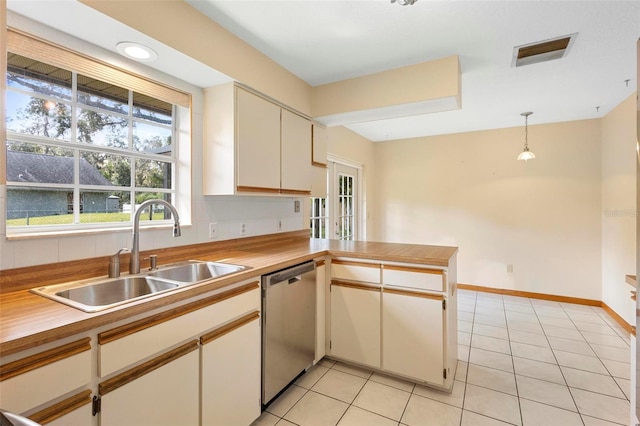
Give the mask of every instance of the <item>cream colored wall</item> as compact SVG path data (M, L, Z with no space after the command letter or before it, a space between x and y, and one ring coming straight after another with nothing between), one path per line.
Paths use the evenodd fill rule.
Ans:
M183 1L169 0L135 1L79 0L83 3L127 25L152 37L168 46L172 47L229 76L256 89L299 111L311 115L311 86L288 71L263 54L199 12Z
M634 303L629 299L631 289L625 282L625 274L634 274L636 254L636 217L637 213L636 190L636 98L635 93L619 105L602 119L602 259L602 300L615 311L631 324L635 324Z
M601 259L600 120L528 126L530 146L539 158L527 163L515 160L523 145L524 131L522 127L395 141L375 144L377 235L383 241L452 245L459 246L458 279L459 283L593 299L601 299ZM507 272L507 264L513 264L513 273Z
M315 117L404 104L449 97L456 98L460 105L461 80L460 65L457 55L390 70L318 86L312 88L312 110Z
M376 193L374 184L376 167L375 164L374 143L342 126L328 128L328 137L327 150L329 155L342 159L361 164L363 167L363 172L362 181L364 193L363 206L366 235L366 240L376 240L377 236L375 232L376 226L376 219L375 210L371 207L375 205Z

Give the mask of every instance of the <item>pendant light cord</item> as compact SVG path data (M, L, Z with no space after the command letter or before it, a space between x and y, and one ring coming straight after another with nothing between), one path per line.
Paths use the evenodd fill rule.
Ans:
M528 115L525 115L525 151L529 150L528 149Z

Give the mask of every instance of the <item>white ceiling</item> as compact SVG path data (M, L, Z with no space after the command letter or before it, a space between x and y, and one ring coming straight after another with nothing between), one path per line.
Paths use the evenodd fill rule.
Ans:
M523 125L522 111L534 111L529 124L596 118L603 116L636 90L636 43L640 35L640 1L631 0L569 1L544 0L530 1L507 0L495 1L420 0L412 6L401 6L385 0L226 0L185 0L190 4L310 84L317 85L458 54L462 72L462 109L354 124L346 126L373 141L389 140ZM136 33L160 52L160 59L151 66L202 87L213 84L207 80L205 66L151 39L72 0L27 1L8 0L8 8L115 52L114 41L122 41L123 31L127 33L128 41L136 41ZM511 67L513 47L573 33L579 33L569 55L563 59L516 68Z
M186 0L192 5L310 84L317 85L457 54L460 58L462 74L462 109L458 110L356 124L346 126L374 141L523 125L521 112L532 111L531 124L601 117L631 94L636 88L636 42L640 36L640 1L452 1L420 0L412 6L402 6L383 0L218 1L214 0ZM513 47L576 32L578 36L568 56L564 59L516 68L511 67ZM625 79L631 80L626 88Z

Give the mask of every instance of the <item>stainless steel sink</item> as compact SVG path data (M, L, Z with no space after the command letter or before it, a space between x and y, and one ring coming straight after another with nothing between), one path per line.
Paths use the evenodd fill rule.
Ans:
M105 279L97 281L69 283L44 287L31 290L32 292L82 310L86 312L94 312L116 306L156 294L172 290L179 287L179 284L143 276L132 276L126 277Z
M153 277L174 281L183 284L193 284L198 282L217 278L247 269L248 268L244 266L215 262L211 262L189 261L189 262L163 268L156 271L150 272L146 275Z
M125 277L78 281L31 289L31 292L87 312L95 312L110 308L144 298L220 277L247 269L249 267L218 262L188 261L172 265L141 275L133 275Z

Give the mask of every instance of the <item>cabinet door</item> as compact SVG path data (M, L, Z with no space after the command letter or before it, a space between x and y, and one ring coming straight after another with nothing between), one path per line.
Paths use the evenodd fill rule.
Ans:
M2 365L3 373L0 377L0 406L8 411L20 414L46 403L76 389L86 386L91 380L91 367L92 355L90 338L88 337L25 357Z
M326 317L326 266L324 261L316 263L316 337L315 358L314 362L317 362L326 355L325 339L326 335L325 331Z
M77 425L79 426L84 425L89 426L93 424L93 420L92 409L91 404L87 404L50 422L44 422L40 424L50 426L60 426Z
M237 99L236 124L237 150L237 182L238 190L248 190L262 188L274 190L278 193L280 186L280 107L244 90L238 88L236 93Z
M375 287L331 285L331 354L344 359L378 368L380 368L380 289Z
M202 425L248 425L261 415L261 357L259 313L255 311L203 337L201 349L202 359Z
M124 426L197 425L199 421L199 363L198 342L194 341L173 351L165 356L154 359L136 368L119 375L100 384L101 403L100 426Z
M88 426L93 424L92 405L92 391L87 389L69 397L52 404L28 416L29 419L39 424L51 426L78 425L86 425Z
M438 385L444 385L443 368L444 370L443 305L441 296L399 290L385 289L382 296L382 329L384 369L388 371Z
M311 122L304 118L287 110L282 109L281 148L281 188L284 193L290 191L295 193L300 192L305 192L310 194L312 177L311 155Z
M326 128L317 124L313 124L312 147L312 164L324 167L328 166L327 165L327 148L328 136Z

